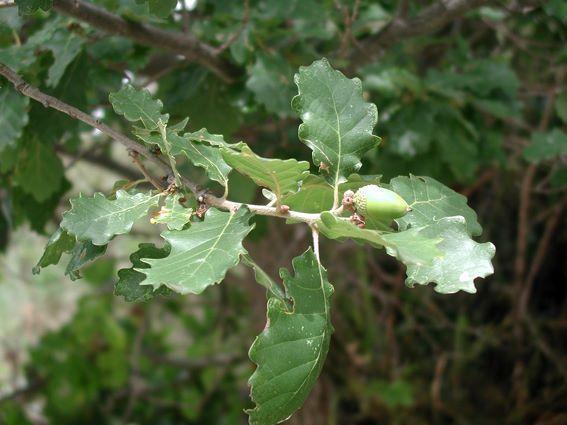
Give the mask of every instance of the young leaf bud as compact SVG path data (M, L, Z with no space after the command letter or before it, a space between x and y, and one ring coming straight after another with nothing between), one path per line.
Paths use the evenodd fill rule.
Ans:
M357 213L365 217L380 220L392 220L403 216L408 212L412 210L404 199L394 192L390 190L374 185L368 185L358 189L353 198L355 208Z

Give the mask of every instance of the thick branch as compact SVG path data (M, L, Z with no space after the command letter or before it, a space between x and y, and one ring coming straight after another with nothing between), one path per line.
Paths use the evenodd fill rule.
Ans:
M361 49L354 51L350 58L352 63L353 68L367 64L375 60L378 55L386 48L404 39L427 34L436 31L451 21L484 4L490 2L487 0L442 0L430 6L414 17L409 19L405 19L401 16L393 19L387 27L377 34L359 43Z
M20 93L41 103L46 107L53 108L85 123L97 129L132 151L139 153L168 174L173 175L171 167L152 153L145 147L121 133L100 122L84 112L53 97L42 92L37 88L28 84L13 70L0 62L0 74L9 80ZM182 183L198 197L200 201L212 206L231 211L238 209L241 205L246 205L251 211L257 214L295 220L312 224L320 218L319 214L312 214L292 211L284 212L274 207L261 205L243 204L216 197L201 190L197 184L182 176Z
M140 44L163 50L168 50L178 55L182 55L188 60L201 64L212 71L226 82L232 82L236 73L231 64L219 58L214 47L200 41L193 34L179 33L165 30L146 24L129 21L119 16L113 14L93 4L79 0L54 0L53 5L54 9L62 13L73 17L111 34L123 36L131 39Z

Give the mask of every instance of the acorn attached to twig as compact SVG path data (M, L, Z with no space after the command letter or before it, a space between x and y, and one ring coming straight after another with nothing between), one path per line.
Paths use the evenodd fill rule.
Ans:
M354 210L360 217L382 221L390 221L403 216L408 212L412 210L405 200L395 192L375 185L368 185L360 188L355 194L352 190L345 192L343 200L343 206Z

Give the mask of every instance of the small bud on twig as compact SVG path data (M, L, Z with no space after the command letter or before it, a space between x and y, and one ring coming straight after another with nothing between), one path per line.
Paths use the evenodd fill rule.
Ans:
M354 197L355 193L351 190L346 190L343 196L342 205L345 209L349 210L354 211Z

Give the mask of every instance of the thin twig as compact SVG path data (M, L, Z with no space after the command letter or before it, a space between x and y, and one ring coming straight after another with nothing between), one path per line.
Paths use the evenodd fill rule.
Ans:
M519 208L516 252L515 267L514 265L517 290L521 288L523 282L526 265L527 238L529 227L529 214L531 195L531 191L537 167L535 164L530 164L526 170L523 177L521 186Z
M468 198L489 182L494 179L497 174L497 170L491 168L486 170L480 175L473 184L464 188L460 191L461 194Z
M433 407L437 410L441 410L443 407L443 400L441 395L442 389L443 378L443 374L446 368L448 359L446 353L442 353L437 359L435 367L435 371L434 378L432 381L430 390Z
M60 111L73 118L83 122L97 129L123 145L127 148L137 152L165 171L169 171L169 167L162 161L154 155L144 146L130 139L124 135L104 124L82 111L56 98L42 92L37 88L29 84L25 81L13 70L0 62L0 74L10 81L14 85L15 89L24 95L39 102L47 107Z
M144 176L148 182L149 182L160 192L164 190L164 188L161 184L160 181L150 174L142 163L139 158L139 154L134 151L130 151L130 155L132 159L132 161L137 167Z

